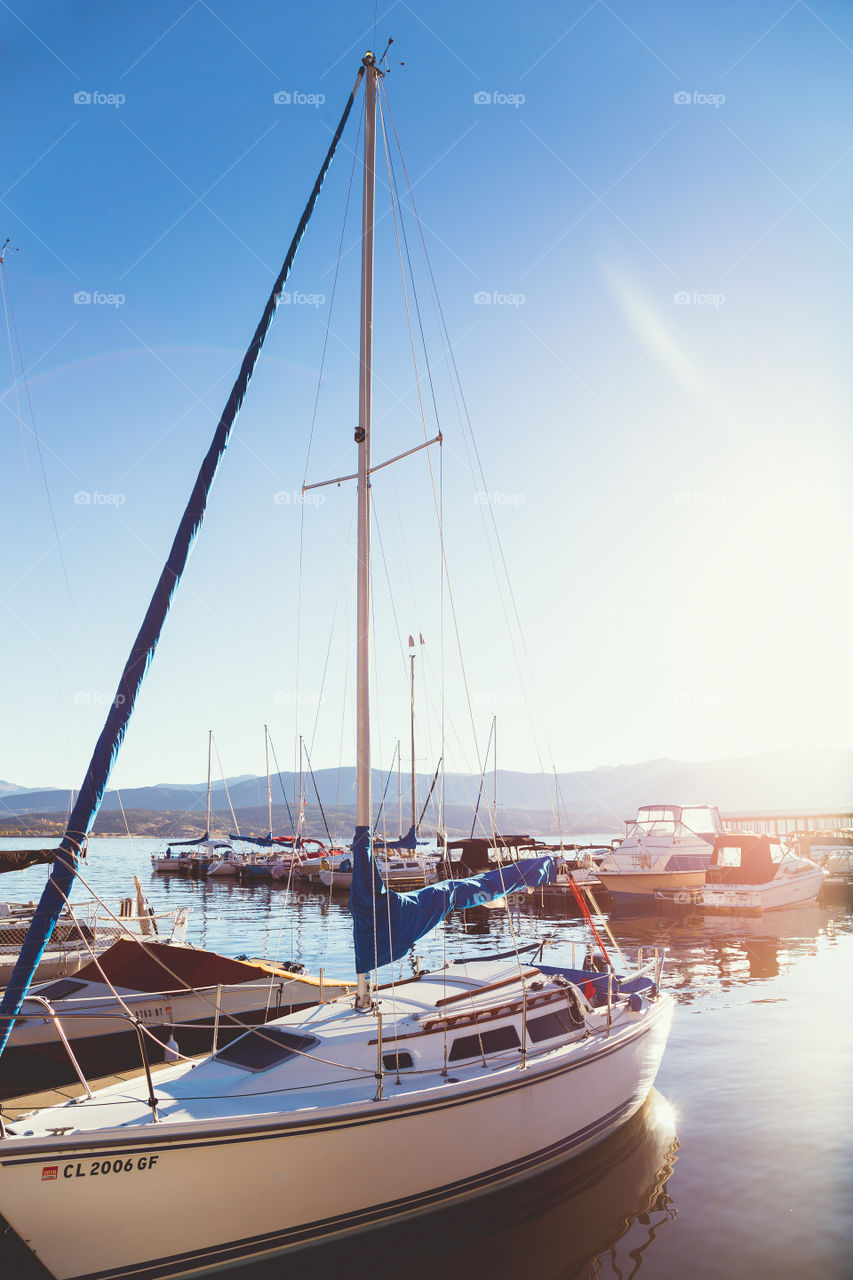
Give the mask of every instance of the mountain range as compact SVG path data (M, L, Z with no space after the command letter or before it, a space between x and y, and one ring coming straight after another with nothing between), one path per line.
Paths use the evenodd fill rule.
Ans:
M527 819L529 829L622 831L622 824L643 803L716 804L725 814L800 813L853 809L853 749L804 747L783 749L710 762L688 762L665 759L558 774L554 777L504 770L486 778L490 801L496 784L498 806L508 821ZM169 814L184 825L203 826L206 803L206 784L166 784L107 792L102 807L103 816L133 810L136 815ZM6 833L31 827L30 816L62 816L69 810L69 791L55 788L35 789L0 781L0 817ZM229 814L229 803L238 815L251 813L254 830L266 827L267 777L246 774L212 784L211 808L221 815ZM307 813L320 818L318 803L342 819L355 804L355 769L322 769L302 777ZM448 773L444 780L445 805L456 814L462 827L469 824L477 803L480 780L476 775ZM275 814L289 830L284 796L295 814L298 776L285 771L271 778ZM397 826L397 780L374 770L373 781L374 810L378 810L384 791L388 827ZM418 811L424 806L433 777L417 776ZM408 779L403 780L403 827L408 826ZM433 797L424 825L435 821Z

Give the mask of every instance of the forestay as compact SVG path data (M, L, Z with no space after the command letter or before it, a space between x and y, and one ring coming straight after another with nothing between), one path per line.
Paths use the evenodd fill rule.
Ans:
M121 677L104 726L95 748L34 919L0 1006L0 1014L9 1016L0 1026L0 1054L6 1043L12 1025L11 1018L17 1014L76 877L78 857L100 806L114 764L125 735L141 684L152 660L166 618L193 543L203 521L212 484L272 320L277 309L298 248L304 234L349 115L363 74L361 68L279 273L214 434L213 440L203 461L166 562Z

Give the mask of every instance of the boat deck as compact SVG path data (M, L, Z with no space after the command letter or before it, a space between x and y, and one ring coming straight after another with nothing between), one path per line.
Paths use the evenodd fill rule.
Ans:
M376 993L382 1027L375 1011L357 1011L348 997L281 1018L198 1063L178 1063L153 1072L160 1124L205 1125L230 1120L237 1124L313 1122L319 1110L346 1118L381 1098L387 1104L427 1103L451 1085L461 1092L481 1089L486 1072L493 1091L501 1072L512 1078L522 1063L522 1009L530 1025L535 1017L551 1019L567 1007L566 991L546 972L514 962L476 961L421 976ZM94 1101L69 1102L79 1090L63 1091L42 1110L10 1124L15 1135L81 1134L147 1126L153 1123L144 1080L137 1076L116 1078ZM527 1066L596 1055L608 1015L607 1007L593 1007L584 1002L584 1014L573 1030L567 1022L527 1041ZM613 1001L611 1040L632 1032L637 1018L624 998Z

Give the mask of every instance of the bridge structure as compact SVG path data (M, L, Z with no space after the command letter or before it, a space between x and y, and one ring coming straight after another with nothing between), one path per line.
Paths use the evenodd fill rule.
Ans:
M721 814L723 822L727 830L750 830L768 834L779 835L825 831L839 832L853 829L853 811L834 810L817 812Z

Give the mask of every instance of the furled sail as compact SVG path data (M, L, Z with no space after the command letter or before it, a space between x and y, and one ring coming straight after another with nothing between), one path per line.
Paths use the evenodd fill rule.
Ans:
M354 865L350 901L357 973L365 974L405 955L413 943L433 929L452 910L472 907L509 893L550 883L556 879L556 861L550 856L529 859L501 866L472 878L444 881L406 894L387 889L372 857L370 830L357 826L352 847Z
M382 841L377 843L384 850L415 850L421 845L428 843L427 841L421 841L417 839L415 827L411 826L406 834L395 841Z
M54 861L53 868L0 1006L0 1037L1 1054L12 1028L11 1017L17 1014L75 879L79 854L98 811L143 680L154 653L176 589L195 538L202 523L211 486L295 258L353 104L365 68L361 67L328 151L238 375L193 488L167 560L128 659Z

